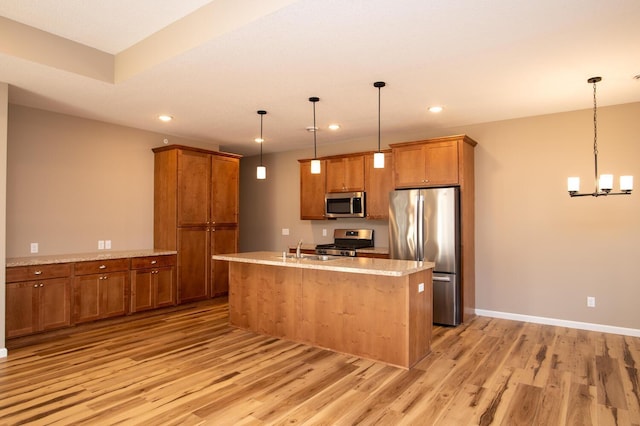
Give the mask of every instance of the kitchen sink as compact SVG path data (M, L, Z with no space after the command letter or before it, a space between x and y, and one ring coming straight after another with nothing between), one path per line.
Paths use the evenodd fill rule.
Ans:
M325 261L334 260L339 258L342 256L320 255L310 255L306 254L300 255L302 256L297 258L295 254L287 254L284 258L291 259L308 260L321 261Z

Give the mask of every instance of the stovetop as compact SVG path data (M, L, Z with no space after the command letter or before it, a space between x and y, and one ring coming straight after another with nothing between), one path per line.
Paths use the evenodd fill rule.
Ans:
M316 246L316 254L324 254L346 256L356 256L358 249L370 247L374 247L373 230L361 229L336 229L334 232L334 243L324 244L320 244Z

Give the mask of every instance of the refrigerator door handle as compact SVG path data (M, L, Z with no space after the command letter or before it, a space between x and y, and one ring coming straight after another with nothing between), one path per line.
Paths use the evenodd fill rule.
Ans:
M452 281L451 280L451 278L447 276L443 277L439 276L435 276L431 279L433 279L433 281L448 282Z
M424 261L424 205L424 195L418 195L417 212L417 251L418 261Z

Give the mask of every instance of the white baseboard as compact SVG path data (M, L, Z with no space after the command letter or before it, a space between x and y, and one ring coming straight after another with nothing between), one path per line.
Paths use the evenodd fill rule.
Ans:
M6 358L8 356L8 352L6 348L0 348L0 358Z
M640 337L640 330L599 324L581 322L534 316L478 309L474 311L478 316L483 316L504 319L543 324L578 329L608 333L624 335L636 337Z

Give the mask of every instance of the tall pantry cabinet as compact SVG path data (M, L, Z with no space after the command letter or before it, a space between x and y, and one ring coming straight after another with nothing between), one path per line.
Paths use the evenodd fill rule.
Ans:
M238 251L239 155L206 150L177 145L170 145L153 149L155 155L154 210L154 249L177 250L177 282L179 303L194 301L226 293L228 289L228 263L210 260L212 254L234 253Z

